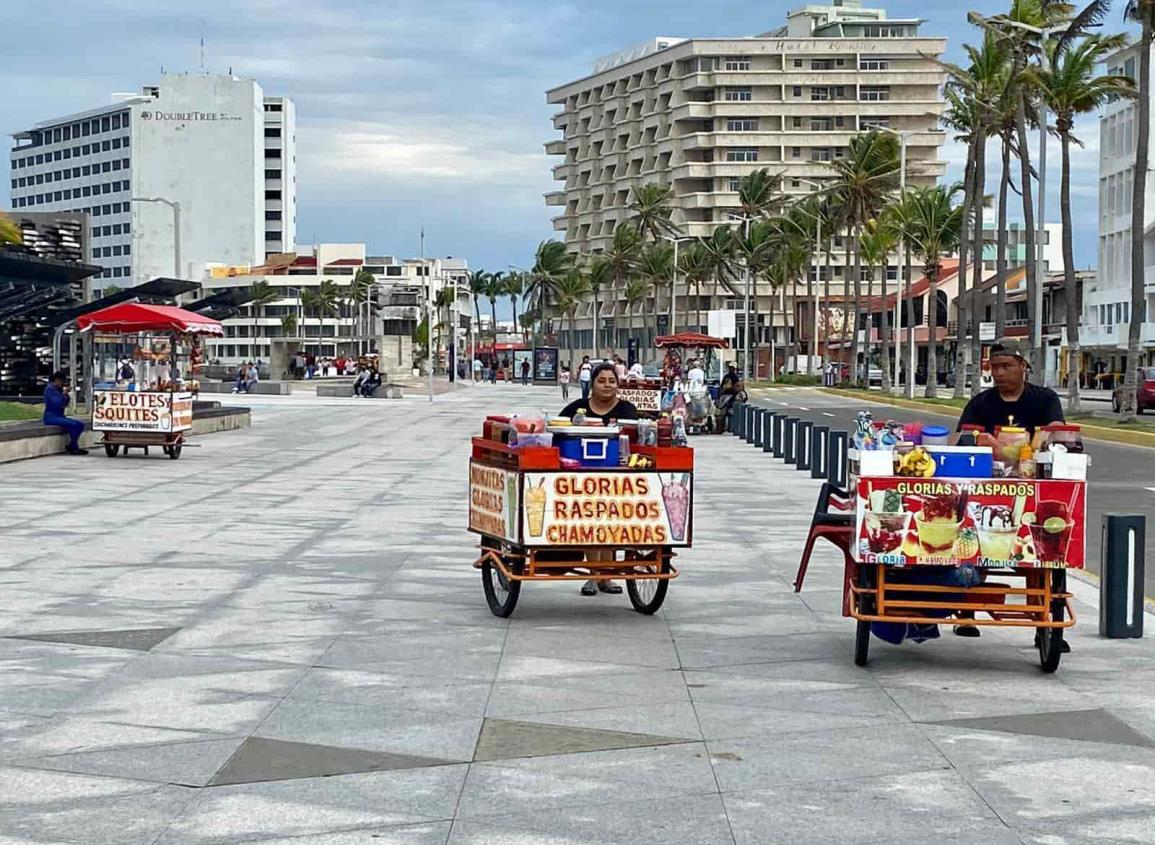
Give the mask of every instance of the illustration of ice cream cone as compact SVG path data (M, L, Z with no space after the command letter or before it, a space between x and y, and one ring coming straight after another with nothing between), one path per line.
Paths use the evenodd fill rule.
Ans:
M662 495L671 532L672 539L677 542L684 541L686 533L686 524L689 513L689 474L683 473L678 481L672 475L670 483L662 482Z
M539 538L543 534L547 495L544 486L544 480L536 487L528 486L524 493L528 532L531 537Z

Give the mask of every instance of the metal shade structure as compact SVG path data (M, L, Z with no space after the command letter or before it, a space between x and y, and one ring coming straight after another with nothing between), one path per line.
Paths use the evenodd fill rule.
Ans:
M146 304L137 302L127 302L80 316L77 320L77 328L82 332L91 331L114 334L131 334L137 332L159 331L186 334L224 336L223 326L220 322L196 313L172 306Z

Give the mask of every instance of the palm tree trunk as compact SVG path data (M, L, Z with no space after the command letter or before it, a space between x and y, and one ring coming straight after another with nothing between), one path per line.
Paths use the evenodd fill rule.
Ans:
M1024 239L1026 247L1026 285L1028 301L1029 345L1032 351L1033 364L1036 368L1039 377L1044 377L1042 357L1039 350L1043 339L1035 336L1035 293L1037 285L1042 284L1042 280L1037 278L1036 268L1035 215L1031 183L1032 175L1026 123L1025 91L1019 98L1016 119L1016 128L1019 150L1021 189L1024 217Z
M972 214L975 202L975 186L978 127L972 127L972 137L968 145L968 152L964 177L963 220L959 248L959 263L956 277L958 290L957 299L957 321L954 368L955 378L954 398L963 398L965 389L965 370L963 366L963 357L964 337L967 323L966 300L965 296L966 290L967 266L972 238ZM928 384L931 375L928 371Z
M811 254L811 263L814 271L813 275L807 268L807 311L815 307L815 277L818 272L819 262L821 257L818 250ZM814 365L818 338L815 333L807 347L808 360L807 369L807 375L812 379L815 375ZM812 329L816 324L815 315L811 313L809 322ZM816 245L816 250L820 249Z
M853 236L854 262L854 316L851 346L851 356L853 379L858 382L863 382L862 375L858 362L859 346L858 342L859 330L858 326L861 318L862 310L861 258L860 245L861 228L859 226Z
M513 326L515 336L519 330L518 316L517 299L516 294L510 296L513 315Z
M976 161L975 222L973 256L974 265L971 292L967 312L971 332L967 349L966 364L966 372L970 377L972 382L970 395L977 395L980 389L980 379L979 375L981 356L980 322L982 315L980 309L983 272L985 241L983 231L984 224L986 169L986 133L980 135ZM965 384L965 378L959 381Z
M831 279L831 272L833 245L832 236L828 236L826 243L823 284L824 290L824 298L823 302L825 313L825 317L823 323L826 336L826 347L824 351L825 363L830 363L830 356L829 347L831 327L830 317Z
M1141 364L1141 330L1147 316L1145 305L1145 198L1148 181L1150 122L1151 75L1149 46L1152 42L1155 8L1146 5L1141 7L1142 27L1140 41L1138 115L1135 174L1132 201L1131 244L1131 301L1128 340L1128 353L1125 368L1122 414L1123 421L1131 421L1135 414L1137 384L1136 379L1137 369Z
M1064 283L1066 306L1068 410L1072 413L1080 412L1079 371L1080 350L1079 345L1079 300L1073 250L1073 228L1070 191L1070 135L1068 131L1062 131L1060 139L1062 156L1061 189L1060 199L1062 226L1062 246L1064 261Z
M576 308L569 310L569 336L568 340L569 356L571 362L575 359L576 337L575 326Z
M881 286L880 329L881 337L881 389L883 393L889 393L891 389L890 327L889 320L890 312L886 305L887 285L887 272L888 258L884 256L879 267Z
M934 265L927 266L926 271L929 284L927 378L925 397L930 398L937 398L937 330L938 326L937 311L937 301L938 280L940 269L937 257L932 257Z
M592 291L593 304L592 327L592 341L595 354L600 357L600 339L599 334L600 312L600 306L597 288Z
M769 330L771 332L770 355L768 370L768 380L772 383L776 381L776 364L774 351L775 347L773 340L775 307L775 292L773 284L769 285L770 290L768 318Z
M870 365L872 348L873 328L873 302L875 278L873 267L867 267L868 273L866 296L866 316L864 362L863 368L864 374L864 386L869 389L870 383Z
M1008 211L1009 189L1011 181L1011 159L1012 149L1010 136L1004 132L1002 139L1002 168L999 197L996 268L998 284L994 318L996 339L1004 339L1006 332L1007 285L1006 280L1008 269Z

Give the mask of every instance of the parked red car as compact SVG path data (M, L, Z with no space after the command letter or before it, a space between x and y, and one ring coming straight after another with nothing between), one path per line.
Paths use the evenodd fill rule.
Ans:
M1136 380L1137 386L1136 412L1142 414L1146 408L1155 408L1155 367L1138 368ZM1112 406L1116 413L1121 412L1124 389L1121 385L1113 391Z

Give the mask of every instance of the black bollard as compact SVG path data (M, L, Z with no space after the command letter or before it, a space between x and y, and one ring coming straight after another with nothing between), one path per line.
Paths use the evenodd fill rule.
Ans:
M848 445L848 431L831 431L829 437L827 473L827 478L839 488L845 489L847 483L848 461L847 449Z
M797 429L797 441L795 446L796 456L796 468L800 471L810 470L812 456L813 422L809 420L800 420Z
M730 419L728 429L731 434L735 436L741 436L741 421L743 417L743 413L744 403L733 402L730 407Z
M783 453L784 462L788 465L796 463L797 449L797 431L799 420L797 417L788 417L785 423Z
M780 413L775 416L774 431L774 440L772 448L772 453L775 458L780 458L784 457L784 442L787 417L784 414Z
M762 422L762 449L764 453L772 453L773 433L773 421L776 415L775 411L766 409L763 415Z
M828 477L829 437L829 426L821 426L815 425L812 430L810 467L812 479L824 479Z
M759 407L754 410L753 425L753 434L752 443L757 449L762 447L763 418L766 412L764 408Z
M751 443L753 439L753 422L756 408L752 404L747 404L743 424L743 440L748 443Z
M1141 515L1104 514L1102 520L1102 557L1100 587L1100 635L1109 638L1139 638L1143 637L1145 558L1145 517Z

